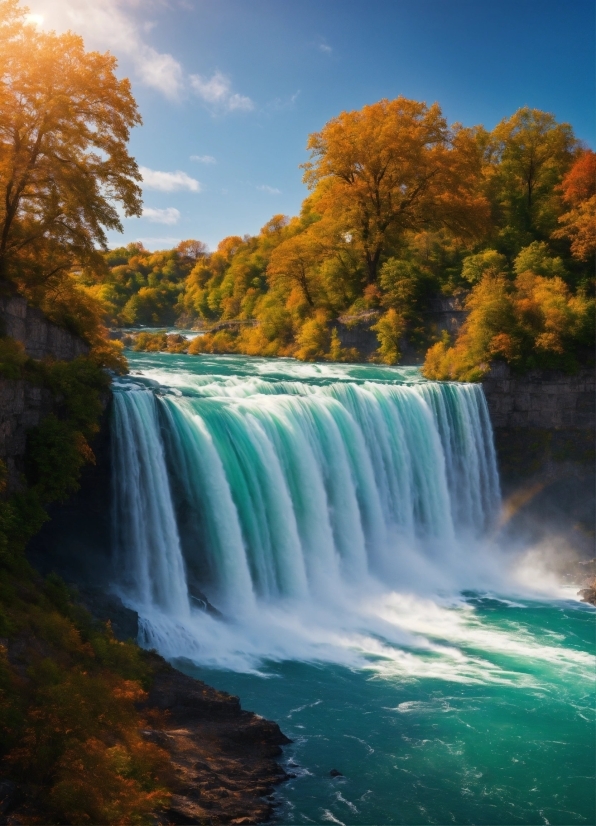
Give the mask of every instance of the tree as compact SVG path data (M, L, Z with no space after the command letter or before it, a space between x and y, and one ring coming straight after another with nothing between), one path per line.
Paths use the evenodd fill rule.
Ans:
M135 160L126 152L130 129L142 122L127 79L120 80L115 76L116 60L112 55L85 51L82 39L74 34L43 33L27 23L17 0L0 0L0 283L16 283L27 293L43 290L49 280L62 277L74 264L105 268L100 250L107 247L106 230L123 230L117 208L118 203L127 217L141 213L140 175Z
M489 370L492 359L503 360L515 369L522 371L534 368L554 368L573 372L585 358L587 352L593 352L594 332L594 302L582 290L574 294L559 276L543 276L525 270L512 282L504 275L488 273L475 285L466 302L468 316L452 347L447 339L434 345L427 353L423 371L426 378L477 381Z
M298 287L311 309L315 307L315 296L317 288L317 282L314 268L320 255L320 247L307 231L283 241L272 253L267 270L268 279L272 286L280 286L288 288Z
M506 257L491 249L486 249L479 253L467 256L463 261L462 272L462 277L473 284L478 283L487 271L495 275L505 272L507 268L507 262Z
M449 130L438 104L430 106L400 97L391 101L385 99L358 111L344 112L327 123L321 131L310 135L307 146L311 153L311 160L304 165L304 181L315 193L314 208L337 227L338 237L352 239L359 246L368 283L376 282L379 266L390 245L398 240L405 231L448 226L453 232L471 235L479 231L487 216L487 204L475 189L480 169L481 154L471 132L461 129Z
M555 189L574 160L578 145L571 126L565 123L558 123L552 114L524 106L510 117L501 121L492 132L488 146L490 188L506 223L513 230L530 233L532 238L547 236L555 225L560 207L560 202Z
M561 186L563 200L570 207L569 211L559 217L560 228L553 232L553 238L567 238L571 240L571 252L574 257L584 261L589 261L596 252L596 153L590 150L586 150L580 155L563 180Z
M188 261L195 262L203 259L208 256L208 249L206 243L193 239L189 239L180 242L176 248L176 250L180 257Z

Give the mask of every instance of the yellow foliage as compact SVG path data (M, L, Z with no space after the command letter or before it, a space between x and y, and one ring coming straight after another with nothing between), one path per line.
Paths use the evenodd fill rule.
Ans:
M422 372L427 378L478 381L488 370L492 359L502 359L517 369L529 369L533 367L554 367L567 370L575 369L579 352L584 348L593 347L594 329L594 301L580 291L574 296L561 278L540 276L530 272L523 272L511 283L503 276L486 275L472 291L467 301L469 315L452 347L446 339L429 348Z
M155 822L154 811L168 803L169 794L162 788L150 790L144 788L145 775L155 771L155 765L164 762L163 754L154 744L137 742L132 749L121 746L108 746L96 738L90 738L83 742L76 743L66 750L56 767L57 782L52 787L49 798L50 806L58 817L66 818L67 822L79 824L109 824L115 826L126 826L134 824L151 824ZM136 764L141 762L149 765L148 770L139 774Z
M390 308L371 329L376 332L379 343L378 356L380 361L389 364L397 364L401 357L401 340L405 331L405 322L403 316L395 308Z
M189 345L187 352L191 355L196 355L202 353L230 353L237 352L237 336L226 330L218 330L220 331L206 333L198 336L193 339Z
M104 265L99 249L107 247L106 230L123 230L116 203L120 205L126 217L141 214L140 176L135 160L126 152L130 130L141 121L128 80L116 78L116 59L108 53L86 52L81 38L70 32L60 35L26 24L25 11L13 0L0 3L0 74L2 82L0 153L0 279L15 281L24 292L40 290L50 277L55 281L66 275L73 264L88 265L101 271Z
M583 261L591 261L596 253L596 195L582 202L576 207L563 215L559 219L561 227L553 233L553 237L562 238L569 238L571 242L571 252L577 258Z
M331 335L328 323L327 313L323 310L317 310L313 317L304 322L296 337L297 348L295 352L296 358L305 361L310 361L321 360L325 358L330 350L331 342Z

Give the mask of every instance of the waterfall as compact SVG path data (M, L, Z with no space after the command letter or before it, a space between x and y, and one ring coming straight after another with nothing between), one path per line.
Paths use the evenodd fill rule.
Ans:
M494 523L501 499L490 422L481 386L475 385L363 380L314 382L250 377L198 376L188 372L169 384L153 385L132 378L116 384L113 404L114 554L118 591L139 611L147 644L157 644L169 654L195 656L204 644L192 623L218 623L195 608L203 595L230 621L247 623L267 606L317 606L352 599L372 583L399 591L414 559L426 570L447 571Z

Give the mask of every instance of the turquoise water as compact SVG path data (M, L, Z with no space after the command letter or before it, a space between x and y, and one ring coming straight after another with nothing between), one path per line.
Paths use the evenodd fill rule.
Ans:
M498 544L498 495L491 439L480 388L422 382L415 368L303 364L288 360L131 353L131 378L121 383L116 402L116 540L122 596L140 612L143 643L158 648L185 671L241 697L243 706L276 721L293 741L283 754L287 770L297 776L276 791L278 823L409 824L574 824L595 822L595 609L578 602L539 567L536 553L520 565L520 552ZM225 614L219 620L196 607L205 594Z
M244 707L277 721L294 743L285 749L285 767L298 776L278 789L278 823L411 824L574 824L595 822L594 770L595 766L594 701L594 610L570 602L508 604L495 599L469 596L466 609L450 609L467 614L470 635L462 634L456 648L463 656L477 657L499 670L489 679L447 679L348 669L329 664L316 666L297 662L269 664L265 670L270 679L178 664L187 672L215 686L240 696ZM342 771L343 778L330 778L331 769ZM520 653L508 650L520 644Z

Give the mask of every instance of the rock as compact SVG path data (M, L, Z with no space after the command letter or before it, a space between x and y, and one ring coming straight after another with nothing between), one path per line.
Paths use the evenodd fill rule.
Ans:
M596 606L596 576L593 575L585 581L585 587L578 591L577 595L581 597L581 601ZM596 560L590 560L582 564L586 565L592 565Z
M344 776L341 772L334 768L329 772L330 776L334 778L337 777L342 777Z
M238 698L216 690L174 669L157 655L152 654L157 673L145 704L147 708L160 710L162 722L159 728L143 731L145 738L157 743L168 752L173 770L172 797L168 810L159 816L159 823L166 824L207 823L220 824L235 823L255 824L267 821L273 813L274 803L270 798L275 785L287 779L288 775L274 759L281 753L281 746L290 742L277 725L241 708Z

